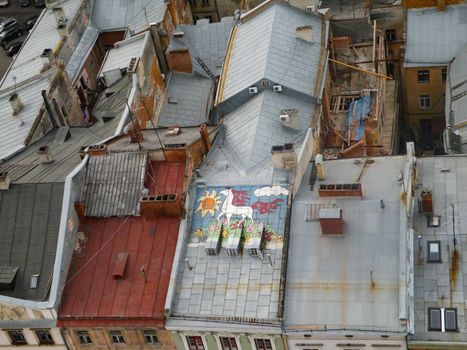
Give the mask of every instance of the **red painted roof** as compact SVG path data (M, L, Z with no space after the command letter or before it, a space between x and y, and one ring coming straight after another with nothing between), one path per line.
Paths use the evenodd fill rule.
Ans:
M70 266L59 312L59 322L61 326L129 325L152 324L158 326L163 325L165 301L176 247L180 220L176 218L162 218L129 217L125 218L84 218L81 222L79 231L84 233L85 239L81 244L82 249L73 256ZM154 187L154 181L150 181L152 185L149 192L158 193L181 193L182 189L185 163L151 162L154 172L151 176L157 184L157 192ZM115 279L112 275L119 253L129 253L122 279ZM144 266L145 274L140 270ZM148 172L152 170L148 166Z

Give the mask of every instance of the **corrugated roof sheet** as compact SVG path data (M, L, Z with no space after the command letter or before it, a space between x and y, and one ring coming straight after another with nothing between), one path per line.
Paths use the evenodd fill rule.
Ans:
M291 97L283 94L275 93L270 90L265 90L260 93L229 114L224 117L225 135L225 140L232 148L234 153L243 164L243 170L246 172L259 165L267 158L270 164L272 146L277 145L282 145L286 143L299 143L302 141L304 134L311 125L311 121L316 107L312 101L307 103L300 99ZM297 109L300 127L299 131L282 125L280 118L281 111L285 109Z
M139 215L139 204L144 186L144 181L147 159L147 154L138 152L127 152L123 153L110 153L106 155L98 156L91 156L88 162L87 166L82 198L86 208L85 216L103 217L131 215Z
M225 74L225 81L223 93L223 101L246 89L253 84L264 78L284 85L292 89L310 95L314 93L316 81L319 76L319 66L321 50L321 18L281 3L274 3L256 15L243 21L238 25ZM309 43L296 37L296 27L305 25L312 25L314 43Z
M446 6L445 11L438 11L436 7L407 10L407 34L405 60L405 67L428 66L438 64L447 64L467 42L467 4Z
M211 79L195 75L176 72L172 72L170 76L167 91L159 117L159 126L170 126L174 125L185 126L194 126L199 125L208 121L209 113L211 105L213 82Z
M126 0L98 0L94 2L92 13L92 20L101 31L128 28L133 29L137 32L143 29L146 23L159 23L165 11L165 7L162 0L134 0L130 1Z
M399 295L400 231L401 201L400 197L401 185L396 179L405 168L405 156L371 158L374 162L365 166L363 161L358 162L354 159L324 161L326 179L319 184L350 183L360 177L363 191L363 198L320 198L317 185L312 192L307 181L311 172L310 166L294 200L291 219L289 248L288 253L285 314L285 327L290 328L311 329L325 325L329 329L361 329L379 331L406 331L399 319ZM322 236L319 221L306 221L308 206L320 202L329 204L331 199L337 208L341 208L344 222L344 235L337 237ZM383 199L385 208L380 207L380 199ZM373 277L374 288L371 281L370 271Z
M63 183L58 184L33 184L11 185L9 190L0 191L0 266L11 266L19 268L16 278L14 291L0 291L1 295L30 300L41 301L46 300L54 265L61 211L63 192ZM39 274L37 289L30 289L31 276Z
M134 36L119 42L115 43L113 48L108 51L99 72L99 76L103 76L103 73L118 69L125 68L129 67L130 59L133 57L141 57L143 53L144 46L149 36L149 31L141 34Z

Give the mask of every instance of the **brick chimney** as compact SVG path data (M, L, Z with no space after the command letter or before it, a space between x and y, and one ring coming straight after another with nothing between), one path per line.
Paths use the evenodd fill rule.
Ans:
M128 131L130 138L130 142L133 143L141 143L144 139L141 129L137 120L133 120L128 126Z

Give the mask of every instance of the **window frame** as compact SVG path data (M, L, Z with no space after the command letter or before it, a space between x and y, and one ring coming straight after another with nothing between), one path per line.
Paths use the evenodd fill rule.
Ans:
M428 94L421 94L423 95L419 95L419 108L422 109L431 109L431 96ZM422 101L423 99L424 103L422 105ZM428 101L428 104L425 102Z
M441 246L441 241L437 240L429 240L431 241L427 241L427 263L442 263ZM435 259L431 259L431 252L430 248L431 244L436 244L438 247L438 254L439 258L437 260Z
M55 345L55 341L50 331L50 329L34 329L34 332L40 345ZM43 333L46 337L47 339L47 334L50 339L51 340L45 339L41 339L40 333Z
M75 333L75 335L78 340L80 345L84 345L93 344L93 341L91 335L90 335L88 330L76 330ZM86 337L90 340L89 341L83 342L81 340L82 338L80 337ZM86 333L84 334L78 334L80 333Z
M421 70L417 70L417 80L418 84L429 84L430 82L430 76L431 74L429 69L419 69Z
M429 307L428 310L428 331L437 331L441 332L443 327L442 322L442 312L441 308L437 307ZM439 321L440 327L438 328L433 328L431 322L431 311L433 310L437 310L439 313Z
M459 332L458 317L456 308L444 308L443 312L444 314L444 332ZM446 312L448 311L454 311L455 317L455 328L453 329L447 329L446 326Z
M217 338L218 345L220 350L224 350L227 348L225 348L222 340L224 339L228 339L229 341L229 345L228 350L241 350L240 343L235 335L219 335ZM232 348L231 343L232 338L235 343L235 348Z
M160 343L160 342L155 330L150 329L146 329L142 331L143 339L144 337L145 344L152 345L159 345ZM154 339L154 337L156 341L154 341L148 342L148 338L146 337L151 337L149 338ZM151 332L151 334L148 333Z
M385 41L388 42L392 42L397 40L396 31L395 29L389 29L385 30Z
M6 331L10 340L11 345L15 345L17 346L24 345L28 345L28 343L23 333L23 330L21 329L11 329ZM19 334L22 338L22 340L15 340L12 334Z
M260 338L254 337L253 339L254 349L259 350L274 350L273 344L273 340L269 338L265 337ZM258 346L258 341L262 341L264 347L260 348ZM268 341L270 346L269 348L267 347L266 342L267 341Z
M122 331L117 329L113 329L115 330L109 330L109 333L108 333L112 344L116 345L121 344L126 344L124 335ZM114 341L114 336L118 337L119 336L121 337L122 341ZM111 333L116 333L118 332L120 334L113 334Z
M196 334L186 334L188 335L183 335L185 346L187 350L206 350L207 348L204 340L202 335ZM201 340L202 348L199 348L198 344L195 344L196 349L191 347L190 343L189 338L198 338Z

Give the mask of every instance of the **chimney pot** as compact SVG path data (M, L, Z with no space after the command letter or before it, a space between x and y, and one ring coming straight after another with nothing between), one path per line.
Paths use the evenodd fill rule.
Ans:
M38 151L37 153L39 156L39 160L41 164L48 164L54 161L50 151L49 146L41 146Z

